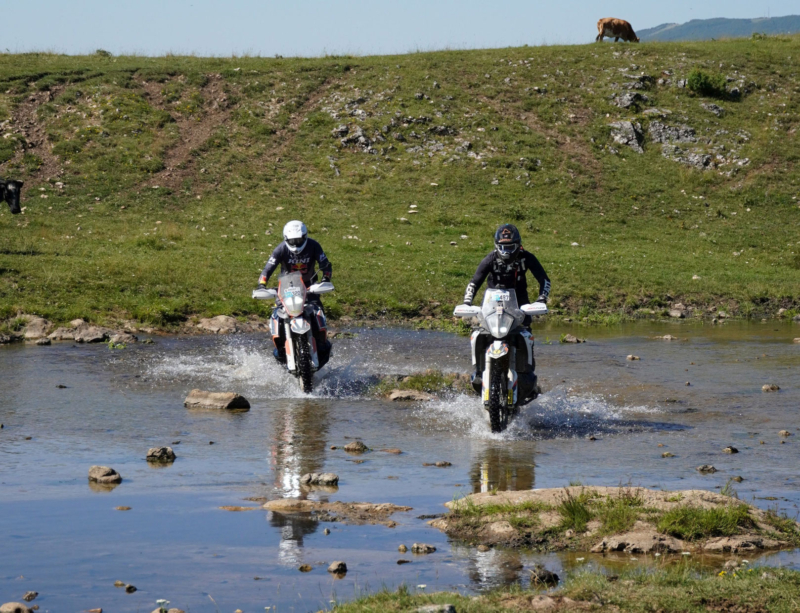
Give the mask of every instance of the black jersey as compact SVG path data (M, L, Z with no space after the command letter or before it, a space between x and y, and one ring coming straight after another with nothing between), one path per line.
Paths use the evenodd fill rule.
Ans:
M539 283L539 295L546 299L550 291L550 281L544 269L536 257L531 253L520 248L520 253L513 261L507 262L498 257L497 251L493 251L482 260L466 290L464 299L465 303L471 304L477 291L486 279L489 289L515 289L519 305L531 303L528 297L526 271L530 271Z
M323 274L323 279L329 280L332 273L332 266L319 243L309 238L302 251L294 253L290 250L285 242L281 242L274 250L261 273L259 284L266 284L279 264L281 267L281 274L300 272L306 286L312 285L317 263Z

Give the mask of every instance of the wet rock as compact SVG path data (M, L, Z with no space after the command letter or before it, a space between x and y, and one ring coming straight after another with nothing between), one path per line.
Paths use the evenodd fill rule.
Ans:
M675 336L668 334L663 336L658 336L652 337L656 340L672 341L676 341L681 340L681 339Z
M328 535L331 533L330 529L326 528L323 530L323 534L327 536Z
M414 543L411 549L412 553L419 554L428 554L432 553L436 551L436 547L428 544L422 543Z
M611 103L621 108L628 109L632 107L637 107L642 103L650 101L646 95L635 92L628 92L614 98L613 102Z
M732 454L740 453L738 449L732 446L728 446L723 449L724 454L725 453Z
M137 591L137 589L135 586L128 584L129 585L125 585L125 592L131 594Z
M434 396L426 392L414 390L404 390L394 389L389 395L389 399L392 401L429 401L434 399Z
M301 572L305 573L309 572L314 569L313 568L313 567L307 564L304 564L300 566L299 565L298 570Z
M579 343L586 342L585 341L578 338L573 335L569 334L566 334L561 340L560 342L563 343L577 344Z
M775 384L766 384L762 386L762 392L775 392L780 390L779 386Z
M626 360L631 361L639 361L641 357L631 354L626 357Z
M701 103L700 106L704 109L712 113L718 117L722 117L725 111L724 108L712 103Z
M664 458L671 458L676 456L670 452L664 452L661 457Z
M263 506L264 509L285 515L315 513L318 519L326 521L334 521L352 525L384 525L391 528L396 524L388 519L393 513L411 511L412 507L399 506L387 503L329 502L295 499L277 499L266 502Z
M397 448L388 448L379 450L379 451L386 453L397 455L398 455L402 454L402 450L401 450Z
M128 511L132 509L132 507L128 506L119 506L115 507L115 510L122 511Z
M402 559L398 559L397 562L398 565L401 565L411 563L411 561L410 560Z
M300 484L311 485L318 485L329 486L338 485L339 476L333 473L305 473L300 479Z
M344 446L344 449L346 452L359 454L370 450L362 441L354 441Z
M640 123L634 123L630 121L619 121L610 124L611 130L611 135L614 142L618 144L627 146L640 154L644 152L642 146L644 139Z
M89 481L90 481L102 484L119 484L122 480L121 475L114 469L109 467L96 465L91 467L88 474Z
M28 322L23 331L23 335L26 340L37 340L46 337L48 331L52 325L48 320L37 316L30 316Z
M16 334L0 334L0 345L9 344L21 340L21 336Z
M408 551L408 548L403 544L402 544L398 547L398 551L402 553L404 553Z
M239 331L239 323L236 318L224 315L220 315L212 318L207 318L201 319L199 323L195 326L199 329L210 332L214 334L232 334Z
M733 476L732 478L731 476L731 481L733 481L739 483L743 482L744 480L744 478L740 476Z
M530 570L531 576L531 585L555 585L559 582L559 578L557 574L548 570L539 564L535 564L532 570Z
M431 604L427 605L421 606L415 609L415 613L456 613L455 607L451 604Z
M0 608L0 613L31 613L31 609L26 605L21 603L10 602L3 604Z
M34 591L28 591L23 595L22 599L27 602L31 602L32 601L39 595L38 592Z
M147 462L162 463L168 463L172 462L176 459L176 455L171 447L158 447L156 448L150 448L147 453L146 458Z
M59 327L47 337L50 338L48 339L61 341L66 340L74 340L74 328Z
M334 561L328 566L327 572L339 575L343 575L347 573L347 566L345 562L341 561Z
M780 430L778 434L782 437L787 437L792 436L792 433L787 430Z
M46 346L51 345L51 339L44 337L46 338L40 338L36 341L36 345L41 346Z
M109 340L115 344L132 344L138 342L138 337L132 334L125 332L118 332L111 335Z
M193 389L189 394L184 401L184 407L189 408L240 410L246 410L250 408L250 404L247 399L237 393L229 392L210 392L197 389Z
M73 330L73 337L76 343L93 343L106 342L113 331L107 328L86 324L82 324Z
M759 536L755 535L734 535L736 536L714 538L703 545L703 552L726 553L730 553L751 552L761 550L767 550L779 548L781 544L777 541Z
M669 310L669 316L673 318L685 318L686 316L686 312L682 309L681 309L674 308Z
M123 581L117 580L114 583L114 587L118 587L117 588L126 586L125 585L125 583Z
M481 544L476 547L477 551L482 552L486 552L490 551L490 547L486 546L488 545Z
M707 465L704 465L698 466L696 470L701 473L706 474L712 474L718 471L717 470L713 465L705 464Z

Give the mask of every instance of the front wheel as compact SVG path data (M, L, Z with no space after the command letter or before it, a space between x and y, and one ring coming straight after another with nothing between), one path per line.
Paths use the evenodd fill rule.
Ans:
M491 430L495 433L504 431L507 428L509 419L508 396L508 387L506 379L506 370L503 366L503 361L491 360L486 366L490 371L490 377L489 404L488 408L490 421Z
M304 393L311 393L313 389L313 366L311 356L309 341L306 335L295 337L295 341L297 352L297 374L301 381L302 388Z

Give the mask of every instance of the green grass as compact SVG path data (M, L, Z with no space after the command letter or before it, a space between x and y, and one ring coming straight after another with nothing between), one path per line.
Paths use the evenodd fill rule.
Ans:
M440 371L431 369L403 377L385 377L372 390L374 394L384 396L397 389L404 390L411 390L436 394L440 394L450 391L458 390L463 391L468 389L468 382L459 378L456 373L444 373Z
M573 496L569 490L565 488L563 498L556 510L560 513L562 519L559 528L563 531L571 529L578 533L586 532L588 523L594 517L594 513L589 507L588 503L592 496L583 491L577 496Z
M617 534L628 531L632 528L642 512L643 501L635 489L621 490L619 496L606 498L598 503L595 512L596 517L601 521L601 534Z
M752 568L739 573L720 576L713 572L703 571L684 562L646 571L633 568L612 576L597 572L582 572L571 574L563 584L547 595L567 608L557 610L574 610L560 599L566 598L593 605L599 610L615 610L635 612L660 611L664 613L705 613L709 611L734 611L787 613L797 610L797 604L800 600L800 572L773 568ZM352 602L337 604L332 609L337 613L395 613L415 611L418 607L430 604L452 604L459 613L498 613L515 610L529 610L531 598L538 593L514 586L489 592L476 597L444 592L427 594L404 587L394 592L384 591L362 597Z
M450 317L480 259L490 251L493 229L503 221L519 225L525 246L539 257L553 281L553 313L599 323L613 323L627 317L659 316L675 301L700 307L714 304L732 314L754 317L800 307L798 143L800 36L762 39L670 44L562 46L420 53L401 56L298 59L104 56L71 57L44 53L0 54L0 119L10 119L0 143L0 175L23 179L25 215L0 214L0 315L32 311L57 321L129 318L164 327L178 326L194 315L267 315L268 305L249 299L250 292L286 220L303 218L333 261L336 291L324 300L331 317L416 319L429 328ZM684 148L751 161L701 172L665 158L646 134L643 155L613 144L608 123L633 118L646 130L654 117L643 113L650 107L672 111L662 122L693 126L699 141ZM724 100L725 113L718 119L699 104L712 99L674 84L694 71L731 76L744 93L740 100ZM625 73L659 76L671 71L671 84L647 84L648 103L637 111L614 107L609 97L624 91ZM375 152L340 143L331 130L342 124L363 129ZM45 146L27 144L22 119L33 116L46 136Z
M710 509L688 506L681 506L666 512L657 519L657 529L661 532L683 540L692 541L710 537L731 536L738 533L744 528L754 528L754 523L748 512L747 506L740 504L731 504L727 506Z

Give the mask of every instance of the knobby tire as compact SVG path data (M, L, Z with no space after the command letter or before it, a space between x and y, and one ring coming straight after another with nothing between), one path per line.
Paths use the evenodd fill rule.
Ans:
M304 394L313 392L313 368L309 343L307 337L304 335L296 338L298 376L300 377Z
M507 428L509 414L507 406L507 400L508 394L506 378L506 369L504 365L505 360L497 361L492 360L487 365L490 369L490 384L489 405L490 425L493 433L501 432Z

